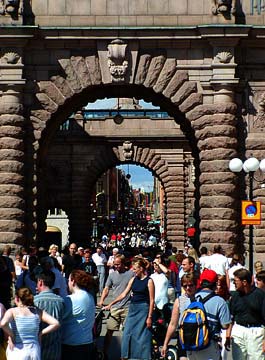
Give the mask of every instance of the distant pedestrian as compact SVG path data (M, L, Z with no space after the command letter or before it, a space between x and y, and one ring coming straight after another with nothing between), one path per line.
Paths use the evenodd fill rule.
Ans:
M97 271L99 279L99 292L101 296L104 287L105 281L105 267L107 263L107 259L104 253L103 252L103 248L100 246L98 246L95 253L92 255L92 259L96 265L97 267Z

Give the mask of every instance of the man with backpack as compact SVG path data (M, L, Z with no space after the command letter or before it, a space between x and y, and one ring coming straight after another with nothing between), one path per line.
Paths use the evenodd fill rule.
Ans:
M188 308L184 311L181 324L180 325L180 340L183 349L186 349L189 360L220 360L220 348L218 342L221 329L227 329L231 321L229 309L225 300L219 296L215 294L215 290L217 279L216 271L205 269L200 276L200 290L195 295L195 302L191 302ZM201 319L202 325L198 325L198 322L193 319ZM187 319L185 319L185 314L189 308L190 314L187 315ZM193 336L195 331L198 335ZM192 327L193 331L190 331Z

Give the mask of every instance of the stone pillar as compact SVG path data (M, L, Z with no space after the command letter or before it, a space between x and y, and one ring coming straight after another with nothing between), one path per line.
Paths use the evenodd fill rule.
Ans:
M22 245L24 241L25 201L24 176L24 132L23 128L24 124L24 118L22 114L23 107L22 102L22 95L20 85L6 86L5 90L1 93L0 104L0 169L1 173L0 180L0 243L10 244L11 246L18 245Z

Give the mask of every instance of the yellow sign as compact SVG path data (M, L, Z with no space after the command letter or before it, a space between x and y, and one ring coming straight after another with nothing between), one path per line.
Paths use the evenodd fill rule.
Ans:
M242 201L242 210L241 215L242 225L259 225L261 222L261 202L259 201L244 201L246 200Z

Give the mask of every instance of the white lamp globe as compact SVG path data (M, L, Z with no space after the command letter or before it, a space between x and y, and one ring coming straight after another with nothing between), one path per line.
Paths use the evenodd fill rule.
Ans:
M265 172L265 159L262 159L260 162L260 166L259 166L261 171L264 172Z
M248 159L244 162L243 167L244 171L247 172L254 172L259 169L259 160L255 159L257 158L252 157Z
M230 171L235 172L240 172L242 170L243 166L243 162L238 158L234 158L232 159L231 159L229 163L229 167Z

